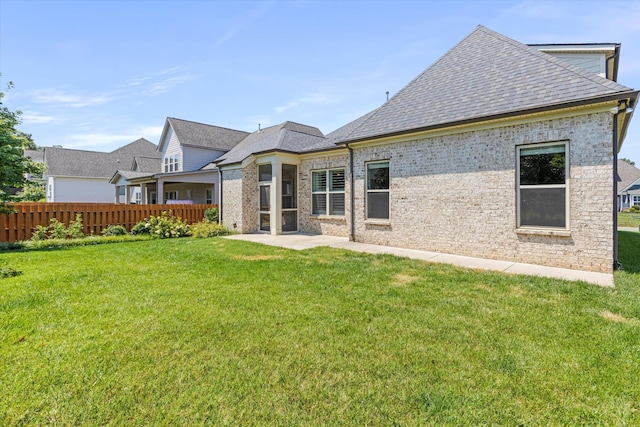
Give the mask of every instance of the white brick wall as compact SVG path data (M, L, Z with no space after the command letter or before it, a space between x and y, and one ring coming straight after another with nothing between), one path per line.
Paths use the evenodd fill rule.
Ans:
M355 241L428 250L456 254L606 272L611 272L613 260L612 181L612 116L608 112L588 115L410 141L372 147L354 149L355 206ZM569 140L570 155L570 237L516 234L516 144ZM365 196L364 181L365 161L389 159L391 180L389 225L369 224L365 223Z

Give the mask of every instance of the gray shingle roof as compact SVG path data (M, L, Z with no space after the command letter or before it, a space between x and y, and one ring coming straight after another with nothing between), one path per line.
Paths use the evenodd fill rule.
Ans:
M23 154L26 158L30 158L32 161L37 162L43 162L44 160L44 151L42 150L25 150L24 149Z
M210 148L222 151L229 151L250 134L246 132L210 125L169 117L168 116L167 121L171 126L181 144L185 145Z
M162 170L162 164L160 152L155 155L157 156L135 156L134 162L137 166L137 172L148 172L157 173ZM136 169L131 168L135 171Z
M634 166L622 160L618 160L617 164L618 178L618 192L619 194L626 188L633 184L640 179L640 170Z
M389 135L500 115L556 106L632 91L627 87L606 79L501 35L479 25L474 31L418 76L347 135L342 141L361 140L377 136Z
M85 177L98 178L111 178L116 170L130 167L136 155L153 157L157 155L156 145L142 138L108 153L93 151L48 147L44 147L44 160L47 167L45 174L47 176Z
M214 162L220 165L232 164L240 162L252 154L277 150L297 153L306 149L307 147L316 145L325 141L325 137L319 129L309 126L287 121L281 124L264 129L253 133L248 136L229 152L223 155Z

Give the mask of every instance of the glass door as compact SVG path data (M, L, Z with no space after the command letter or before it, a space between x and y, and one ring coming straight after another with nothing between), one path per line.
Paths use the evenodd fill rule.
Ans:
M297 165L282 164L282 232L292 232L297 231Z

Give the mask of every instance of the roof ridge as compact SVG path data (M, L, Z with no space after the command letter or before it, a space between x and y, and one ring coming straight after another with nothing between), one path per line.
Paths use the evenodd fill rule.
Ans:
M373 110L371 115L365 120L357 126L342 139L344 140L348 140L350 136L365 125L369 121L374 119L384 105L387 104L400 95L426 72L440 62L455 48L469 38L479 30L488 30L487 28L479 24L475 29L457 43L455 44L442 54L439 58L418 74L393 95L387 101L377 108Z
M167 121L173 120L200 125L204 126L215 127L215 128L228 130L238 132L249 134L252 132L250 132L245 131L222 126L209 124L195 121L177 118L175 117L167 116Z
M560 67L579 76L587 79L599 85L608 87L613 89L611 83L627 90L633 90L633 89L610 80L576 66L566 61L563 61L529 45L510 38L485 27L479 27L488 35L498 38L512 45L513 46L550 63Z

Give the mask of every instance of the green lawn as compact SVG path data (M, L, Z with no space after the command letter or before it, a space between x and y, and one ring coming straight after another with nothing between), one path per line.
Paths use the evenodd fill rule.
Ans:
M622 212L618 212L618 227L631 227L638 228L640 225L640 213Z
M223 239L179 239L0 253L0 259L23 272L21 276L0 280L0 425L239 425L244 426L343 425L640 425L640 233L620 233L621 259L626 271L616 273L616 289L607 289L583 283L481 272L387 256L375 256L327 248L297 251Z

